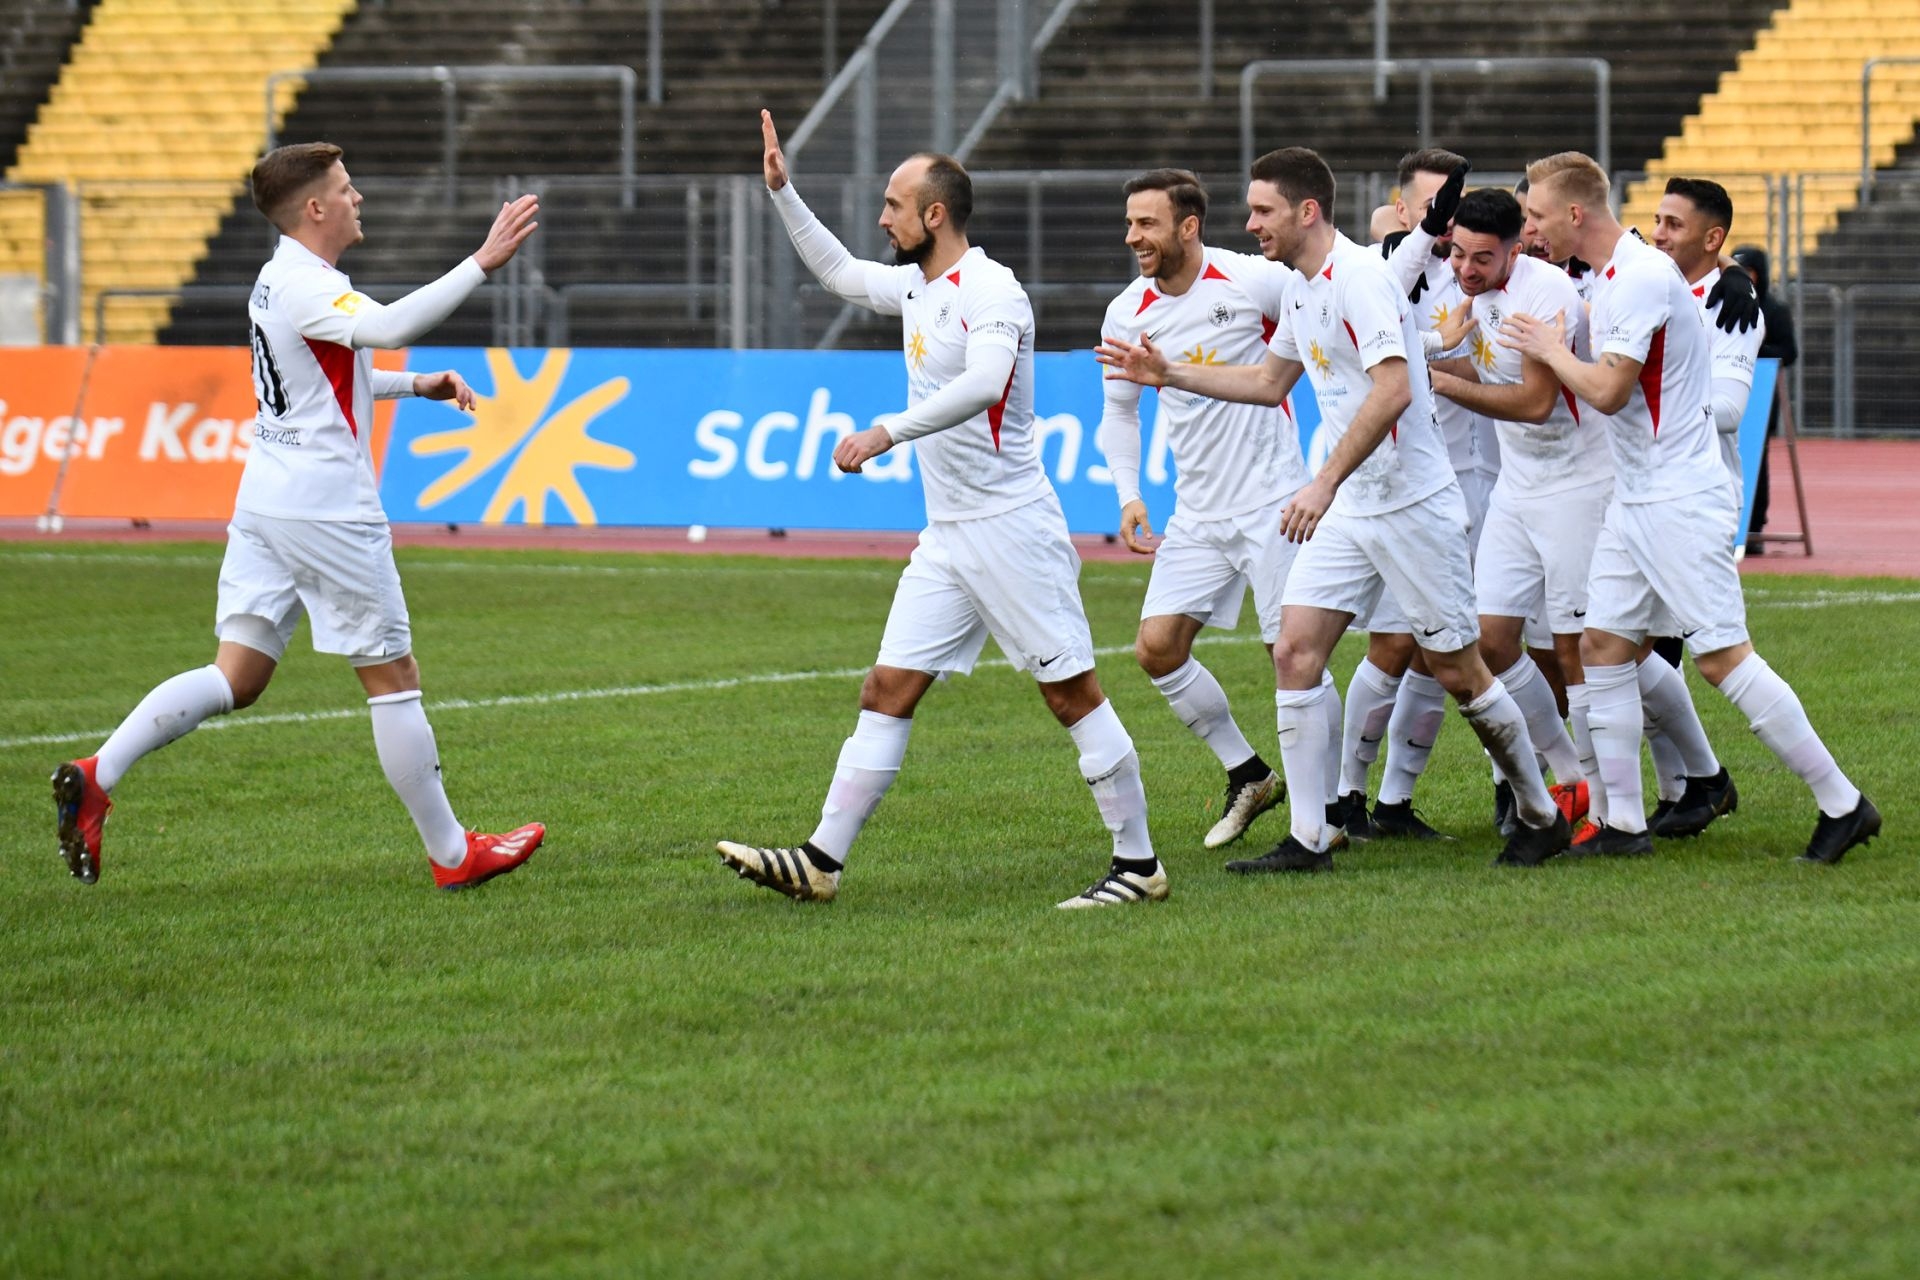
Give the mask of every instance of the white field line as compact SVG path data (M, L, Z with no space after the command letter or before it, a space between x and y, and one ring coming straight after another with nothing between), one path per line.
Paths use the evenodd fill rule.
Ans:
M537 707L567 703L688 693L716 692L740 688L814 681L864 678L869 667L757 673L725 678L549 692L478 699L430 698L426 704L432 713L528 706ZM211 718L199 726L200 731L235 729L278 724L298 724L367 718L365 707L350 707L308 712L293 712ZM113 730L101 729L69 733L32 735L0 739L0 750L88 741L103 741ZM1245 635L1202 636L1195 645L1252 644L1257 638L1251 631ZM1133 645L1096 647L1095 656L1108 657L1133 653ZM1003 658L978 661L975 669L1010 668L1012 664Z

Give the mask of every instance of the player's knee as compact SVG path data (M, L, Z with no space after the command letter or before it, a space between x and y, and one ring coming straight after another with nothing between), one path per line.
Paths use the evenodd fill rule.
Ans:
M1134 654L1137 663L1148 676L1156 679L1170 674L1184 663L1189 655L1186 648L1174 642L1168 637L1144 629L1137 635Z
M1504 672L1512 668L1520 659L1522 651L1520 645L1490 638L1483 632L1479 645L1481 656L1488 667L1495 672Z

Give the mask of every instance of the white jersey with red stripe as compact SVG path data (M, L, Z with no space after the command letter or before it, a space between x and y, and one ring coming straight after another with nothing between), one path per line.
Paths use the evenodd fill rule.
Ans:
M1747 388L1750 394L1760 348L1765 338L1764 318L1756 316L1754 324L1746 330L1728 333L1716 324L1720 303L1707 308L1706 299L1720 279L1722 269L1716 265L1691 288L1709 319L1712 354L1712 379L1714 383L1736 383ZM1724 432L1719 435L1722 462L1735 482L1740 484L1743 475L1739 454L1737 432Z
M1014 369L1001 400L972 419L911 441L919 463L928 515L933 521L980 518L1012 510L1051 492L1039 455L1034 426L1034 320L1027 294L1009 269L972 246L953 268L929 282L919 266L902 266L891 271L899 294L875 299L882 311L896 310L901 316L910 405L918 404L965 371L970 348L995 345L1015 353Z
M292 238L283 236L257 279L249 305L253 371L259 413L235 501L236 509L279 518L336 521L384 521L371 454L374 390L372 351L349 346L357 319L379 304L354 291L348 276Z
M1609 261L1596 272L1589 328L1597 359L1616 354L1641 362L1640 374L1621 410L1607 418L1615 465L1617 499L1631 504L1681 498L1726 484L1711 407L1711 346L1705 313L1672 258L1630 233L1622 233Z
M1304 486L1309 479L1289 404L1278 408L1224 401L1164 387L1158 392L1159 412L1164 415L1175 464L1175 492L1179 512L1196 520L1218 520L1254 511ZM1204 267L1190 288L1180 295L1162 295L1153 280L1137 277L1108 307L1101 333L1134 341L1148 334L1170 360L1195 365L1261 363L1296 271L1280 262L1203 246ZM1105 401L1128 419L1136 416L1141 387L1122 379L1104 380Z
M1612 481L1613 465L1601 419L1563 387L1550 417L1542 424L1492 420L1499 435L1502 468L1494 492L1530 499ZM1525 356L1500 342L1500 326L1512 315L1523 314L1547 321L1564 314L1571 349L1582 361L1590 358L1586 314L1573 281L1560 268L1524 255L1517 259L1505 284L1470 301L1478 324L1470 339L1468 355L1482 384L1515 385L1523 381Z
M1304 365L1318 402L1330 448L1339 444L1373 387L1368 370L1386 358L1406 361L1411 401L1384 439L1341 485L1329 511L1362 517L1404 508L1453 484L1455 477L1435 416L1425 360L1409 302L1381 256L1338 233L1327 260L1312 278L1298 278L1290 285L1281 320L1268 346L1275 356Z

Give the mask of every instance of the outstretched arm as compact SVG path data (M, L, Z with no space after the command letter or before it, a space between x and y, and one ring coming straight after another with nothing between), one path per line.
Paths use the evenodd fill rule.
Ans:
M775 208L804 263L824 288L844 301L884 314L900 314L896 268L854 257L799 198L790 181L783 152L769 111L761 110L763 142L763 174Z
M492 272L505 264L537 227L538 198L530 193L503 205L481 249L435 281L385 306L362 297L356 308L349 343L354 348L396 349L414 344L445 320Z
M1108 368L1105 377L1153 387L1172 387L1218 400L1277 406L1283 401L1305 368L1302 364L1268 353L1259 365L1199 365L1170 362L1147 334L1137 344L1118 337L1106 337L1095 350L1097 361Z

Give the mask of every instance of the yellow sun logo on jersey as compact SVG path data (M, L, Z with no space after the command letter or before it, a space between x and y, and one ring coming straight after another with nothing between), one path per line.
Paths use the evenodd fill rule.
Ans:
M1436 330L1444 328L1452 314L1450 308L1443 303L1435 304L1431 317L1431 327Z
M632 470L637 458L631 451L590 437L587 431L597 417L626 397L631 385L626 377L611 378L553 409L557 390L570 364L572 351L548 351L531 377L522 377L508 351L491 348L485 355L493 383L493 395L477 395L472 424L420 437L411 443L411 453L422 458L463 450L466 456L422 491L417 502L423 510L446 500L517 451L483 513L483 523L501 523L521 504L527 525L544 525L549 495L557 499L577 525L594 525L598 519L574 472L583 467L614 471Z
M1322 375L1330 373L1331 369L1331 361L1327 354L1318 341L1314 340L1310 342L1308 354L1309 359L1314 368Z
M905 349L906 357L912 367L917 370L923 366L928 352L926 341L917 326L907 341Z
M1473 362L1480 370L1493 370L1495 362L1495 346L1487 340L1483 330L1475 328L1470 341L1470 354Z
M1206 366L1219 364L1217 349L1210 350L1201 345L1197 344L1194 348L1182 353L1180 360L1184 364Z

